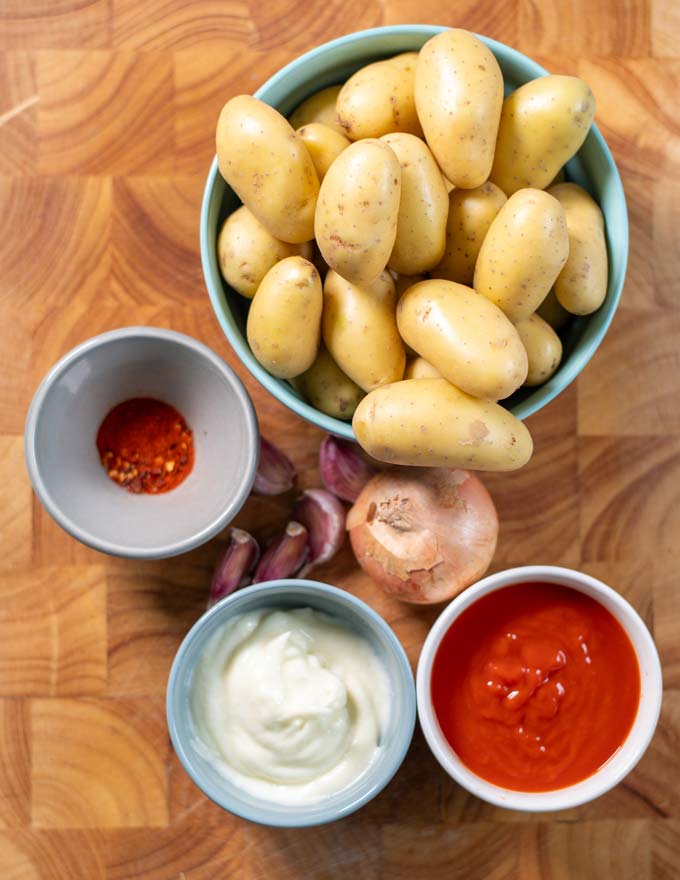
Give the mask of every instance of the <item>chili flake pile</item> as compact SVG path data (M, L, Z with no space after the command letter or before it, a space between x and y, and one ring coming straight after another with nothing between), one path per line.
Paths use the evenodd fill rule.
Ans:
M194 459L193 435L184 418L175 408L164 402L150 398L134 398L123 402L112 409L103 420L97 435L97 446L101 461L110 479L130 492L157 494L172 490L183 481L192 470Z

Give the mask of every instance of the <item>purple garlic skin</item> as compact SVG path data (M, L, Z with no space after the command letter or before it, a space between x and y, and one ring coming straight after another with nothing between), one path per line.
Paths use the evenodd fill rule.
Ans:
M345 508L335 495L323 489L311 489L304 492L296 502L293 511L294 517L307 528L308 536L309 555L306 564L300 573L302 577L313 567L328 561L333 558L344 542L345 534Z
M226 549L217 561L212 579L208 603L208 608L238 589L250 583L250 577L260 557L260 548L254 537L244 530L233 527L230 531L229 542Z
M253 492L263 495L275 495L282 494L292 489L296 475L295 469L289 458L279 449L263 437L260 437L260 452L258 466L253 486Z
M378 472L378 467L372 464L365 456L357 445L332 435L328 435L321 444L319 455L320 471L322 480L326 488L339 498L353 503L358 497L361 491L368 481Z
M252 582L257 583L291 577L297 573L306 561L308 554L308 533L306 528L297 521L289 521L284 534L273 539L266 548L254 575Z

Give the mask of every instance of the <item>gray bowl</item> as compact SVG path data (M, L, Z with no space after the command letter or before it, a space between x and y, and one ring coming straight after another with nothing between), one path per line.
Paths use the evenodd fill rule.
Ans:
M186 771L198 787L213 801L227 811L260 824L285 827L311 826L334 821L355 811L376 796L392 778L403 761L413 734L416 712L415 689L412 671L404 650L388 624L364 602L347 592L319 582L295 579L268 582L240 590L220 602L201 617L186 636L173 662L168 684L166 705L168 726L173 745ZM368 640L383 661L391 686L390 702L391 716L378 758L357 781L340 792L311 805L297 806L275 804L243 791L213 768L205 756L191 714L192 677L208 641L215 632L233 616L265 607L287 608L310 607L336 617Z
M54 366L41 383L31 403L25 429L25 457L30 478L40 502L59 525L80 542L111 555L146 559L174 556L203 544L228 524L248 497L255 475L259 450L257 421L252 403L241 381L226 363L207 347L186 335L158 328L130 327L98 335L73 349ZM113 483L107 476L97 453L96 437L99 426L111 407L127 399L142 396L156 397L176 407L194 431L195 465L187 479L172 491L161 495L131 494Z

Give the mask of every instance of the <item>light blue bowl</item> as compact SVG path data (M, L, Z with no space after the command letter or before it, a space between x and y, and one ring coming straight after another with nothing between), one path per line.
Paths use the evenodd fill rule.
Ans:
M628 255L628 223L626 201L618 170L607 145L597 127L593 126L579 154L566 165L569 179L585 187L598 202L605 216L609 263L609 282L606 301L593 316L572 319L562 334L564 354L561 366L548 382L536 389L521 389L503 404L521 420L538 411L572 382L592 357L608 329L619 301L624 281ZM220 275L216 253L217 236L222 222L240 203L221 175L214 159L205 187L201 218L201 251L204 276L215 313L232 347L253 376L275 397L300 416L327 431L349 439L355 439L351 424L328 416L308 405L289 384L268 374L254 357L247 343L245 328L249 302L229 288ZM399 25L356 32L324 44L297 58L268 80L254 95L287 115L305 98L324 87L342 82L363 65L404 51L417 50L430 38L446 28L429 25ZM507 91L548 72L521 53L497 41L481 36L495 55L503 72Z
M173 745L185 769L194 782L208 797L225 810L252 821L269 826L294 827L316 825L333 821L354 812L378 794L392 778L402 763L411 741L415 724L416 704L414 680L407 656L389 625L365 603L347 592L319 582L297 579L268 582L245 588L224 599L201 617L186 636L174 660L169 678L166 703L168 727ZM213 769L200 750L190 708L193 673L211 636L233 616L266 607L289 608L310 607L333 616L367 639L383 661L391 686L389 701L392 713L378 758L357 781L337 794L309 806L289 806L271 803L243 791Z

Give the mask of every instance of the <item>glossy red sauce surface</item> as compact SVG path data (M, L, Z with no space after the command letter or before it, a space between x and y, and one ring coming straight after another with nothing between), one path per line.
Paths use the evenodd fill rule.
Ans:
M435 713L447 741L468 768L489 782L517 791L546 791L566 787L590 776L615 753L627 737L636 716L640 695L640 676L636 653L624 629L604 606L584 594L564 586L545 583L523 583L500 589L479 599L455 620L442 640L433 663L431 690Z

